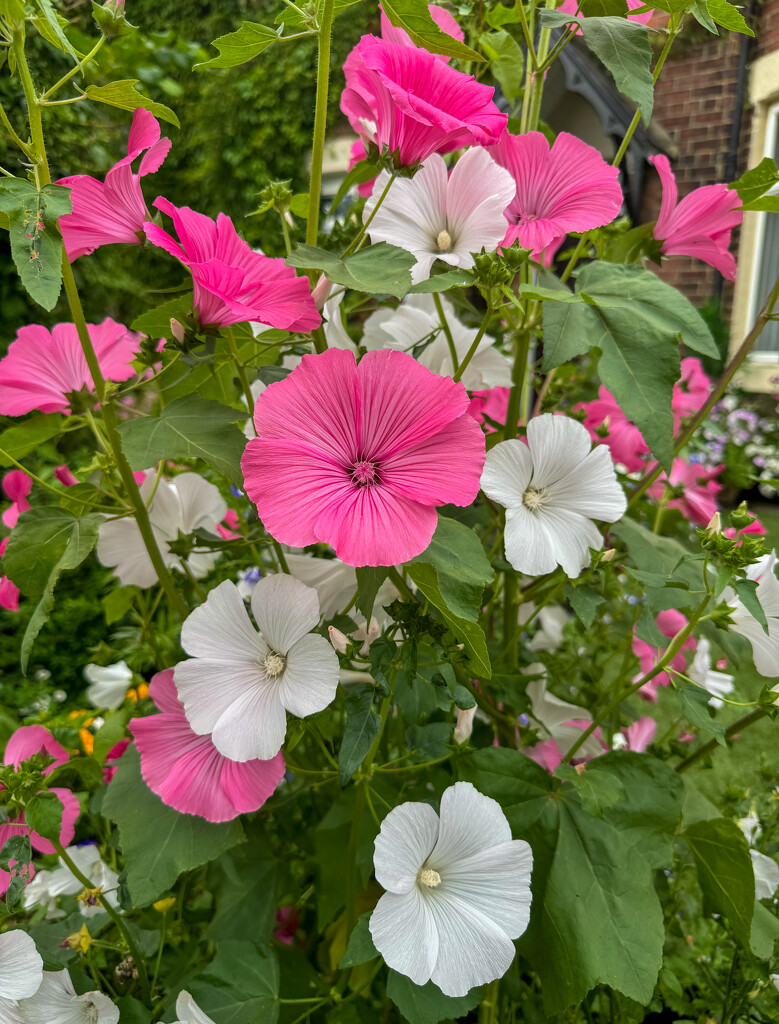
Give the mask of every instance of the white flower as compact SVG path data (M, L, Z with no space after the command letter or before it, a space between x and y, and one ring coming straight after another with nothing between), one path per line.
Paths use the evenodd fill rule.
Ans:
M469 709L458 709L457 714L457 719L453 734L453 738L456 743L461 745L467 741L472 736L473 722L477 709L475 705Z
M43 961L36 948L35 942L28 933L18 930L11 930L0 935L0 1020L6 1007L6 1001L12 1002L32 996L37 992L43 977Z
M571 579L590 563L590 548L601 549L604 540L591 519L613 522L622 516L626 508L625 496L616 476L607 446L599 445L592 449L589 432L583 425L568 417L545 414L529 420L526 445L518 439L503 440L488 452L480 484L485 494L506 508L505 547L506 558L517 571L531 575L550 573L559 563Z
M91 663L84 668L83 673L89 684L86 693L87 698L94 707L109 710L117 710L123 702L132 681L133 673L124 661L104 667Z
M412 350L426 338L429 342L416 358L420 363L441 376L452 376L454 372L448 341L431 295L410 295L394 310L383 308L371 314L364 323L363 344L368 350L389 348L414 354ZM461 378L468 391L511 386L511 365L504 355L494 348L495 339L485 335ZM442 297L442 305L459 363L464 359L478 333L476 329L467 327L456 317L452 304L446 297Z
M545 650L553 652L559 647L563 639L563 630L570 617L566 611L559 605L541 607L533 621L540 623L540 627L526 646L533 651ZM520 625L524 627L535 611L535 607L532 602L527 602L520 605L518 614Z
M35 905L47 907L46 918L53 919L63 916L63 912L57 909L56 900L60 895L74 895L83 892L84 886L61 860L61 866L53 870L39 870L26 890L24 904L26 908ZM93 843L69 846L66 852L79 870L92 881L95 886L103 890L102 898L114 908L118 907L118 875L101 859L99 847ZM86 919L104 912L102 907L79 903L80 912Z
M707 638L701 637L698 641L696 652L688 671L689 678L708 692L713 695L709 703L713 707L717 708L722 706L723 702L720 698L732 692L734 688L734 677L711 668L710 644Z
M508 223L503 212L515 197L516 185L510 173L496 164L486 150L473 147L463 155L449 174L441 155L432 154L412 179L400 178L394 181L368 229L372 242L385 241L413 254L418 261L411 271L413 284L429 278L434 260L440 259L454 267L471 268L474 264L472 253L495 250L506 234ZM366 222L387 185L390 173L385 170L378 175L371 196L365 204L363 217Z
M321 614L324 619L328 619L343 611L350 604L357 588L356 570L335 558L326 559L307 554L287 554L286 559L291 575L317 591ZM373 614L380 628L385 628L392 620L384 608L399 597L399 592L393 583L387 578L378 590L374 603Z
M186 535L200 528L216 533L216 526L225 517L227 505L216 487L197 474L188 472L179 475L173 480L161 480L149 508L151 525L165 564L170 567L181 568L181 559L170 551L169 543L176 540L179 530ZM101 564L112 568L123 584L150 587L159 581L134 518L128 517L104 523L100 526L97 547L97 556ZM200 578L208 574L219 555L194 549L186 563L195 577ZM140 488L142 497L147 501L154 485L154 474L149 473Z
M22 1018L25 1024L119 1024L120 1015L119 1010L109 997L96 990L77 996L67 970L56 972L44 972L40 987L34 996L21 1001L20 1006Z
M179 1019L173 1024L214 1024L214 1021L201 1010L188 992L182 991L177 998L176 1005L176 1013Z
M733 622L732 629L748 640L752 648L755 667L762 676L772 678L779 676L779 582L773 570L777 562L776 552L772 551L747 568L747 579L758 581L756 596L766 616L768 629L767 635L760 624L741 602L732 588L726 588L721 597L733 608L731 615Z
M439 816L427 803L403 803L385 817L375 844L374 863L376 878L385 891L368 922L373 942L388 966L421 985L431 980L448 996L463 996L472 988L505 975L515 956L513 941L526 930L530 917L532 853L527 842L512 839L510 826L498 802L479 793L470 783L459 782L443 791Z
M762 833L762 828L757 814L753 808L746 816L738 820L737 824L746 838L750 846Z
M585 708L571 704L547 692L547 683L545 679L533 679L527 686L526 692L531 702L530 716L542 727L543 739L555 739L563 761L565 761L567 753L582 734L582 729L569 723L573 721L591 721L592 716ZM587 739L577 752L576 757L589 758L600 756L606 752L593 732ZM539 665L530 665L526 671L544 668Z
M198 735L210 734L219 753L241 763L255 758L270 759L278 752L286 734L286 711L303 718L327 707L335 697L340 667L337 655L325 637L309 634L319 623L319 602L316 592L287 574L277 574L260 579L251 595L252 612L261 632L256 632L235 583L226 580L208 594L207 601L192 612L182 626L181 645L191 658L176 665L174 679L190 725Z
M779 885L779 866L774 859L750 848L750 854L752 861L755 879L756 895L756 900L771 898Z

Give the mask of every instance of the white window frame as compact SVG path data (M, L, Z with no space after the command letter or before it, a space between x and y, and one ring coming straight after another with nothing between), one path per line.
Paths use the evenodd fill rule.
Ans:
M779 212L771 214L765 210L757 213L757 219L749 288L748 311L748 323L754 323L760 308L758 293L758 283L760 274L768 215L779 216ZM766 109L766 130L763 157L775 158L779 136L779 102L774 102ZM749 355L749 361L754 364L774 364L779 362L779 352L757 350L753 348ZM779 183L765 194L773 196L779 195Z

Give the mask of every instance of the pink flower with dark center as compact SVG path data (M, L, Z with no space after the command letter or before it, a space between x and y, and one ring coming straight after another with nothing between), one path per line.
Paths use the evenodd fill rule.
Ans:
M736 268L735 259L729 251L732 230L742 222L743 214L739 208L742 202L735 189L729 189L726 184L716 184L695 189L679 202L676 182L667 157L661 154L648 158L658 172L662 185L661 207L654 230L654 236L661 244L661 253L667 256L684 255L699 259L711 265L729 280L735 280Z
M700 360L694 357L687 357L681 361L681 376L674 386L672 402L672 406L676 421L675 432L678 430L679 420L698 412L708 399L711 385L710 380L703 370Z
M32 507L27 498L32 488L32 480L22 470L12 470L2 478L2 489L12 504L2 514L2 522L11 529L16 526L19 516Z
M280 752L269 760L254 759L243 762L232 761L218 752L209 735L197 735L189 724L175 686L173 669L155 674L150 685L150 694L161 714L131 720L130 727L140 754L142 775L147 784L166 804L182 813L196 815L213 822L230 821L240 814L256 811L271 797L285 773L285 762Z
M638 657L640 664L640 678L653 668L665 653L665 648L659 650L634 635L632 642L633 653ZM658 629L665 637L672 638L688 623L686 617L676 609L660 611L655 620ZM646 700L657 702L657 692L660 686L670 685L670 678L667 672L661 671L650 680L638 691ZM697 645L694 637L688 637L680 650L671 661L669 667L678 672L685 672L686 660L685 651L695 649Z
M468 395L462 384L432 373L407 354L391 350L368 351L357 366L351 352L331 349L322 354L304 356L299 366L284 380L269 386L256 402L254 419L258 437L249 441L242 460L246 490L267 530L280 542L300 548L319 541L333 545L339 558L349 565L396 565L421 553L429 544L437 523L436 506L445 504L468 505L476 498L485 457L485 439L476 421L467 415Z
M194 289L194 307L202 326L225 327L239 322L256 321L281 329L307 333L321 324L321 318L315 307L307 277L297 277L293 268L287 267L282 259L272 259L254 251L238 235L230 218L221 212L215 221L187 207L177 207L159 196L153 205L172 218L179 241L158 226L148 221L143 225L148 240L177 258L192 274Z
M172 143L168 138L160 138L160 125L151 113L143 108L136 108L128 140L128 154L109 170L103 183L87 175L77 175L60 179L57 184L71 188L73 213L60 217L59 224L68 256L71 262L105 244L124 243L139 244L144 241L144 223L149 217L141 188L141 177L157 171L164 161ZM132 171L132 163L144 151L137 174Z
M688 463L684 458L675 458L669 478L664 472L652 483L647 493L658 500L662 499L667 484L682 490L680 495L669 500L666 507L680 510L685 517L697 525L706 526L717 511L716 495L723 488L715 479L723 469L724 465L707 468L697 463ZM648 469L654 468L651 464Z
M510 226L503 243L506 247L518 240L521 247L532 250L535 259L547 248L556 248L568 232L582 232L608 224L616 217L622 204L622 193L618 180L619 170L606 163L598 151L569 133L561 132L551 147L541 131L514 136L506 129L496 145L490 148L490 154L496 162L510 171L516 182L516 196L504 212Z
M0 362L0 414L18 416L36 410L46 413L71 412L69 394L86 388L92 391L94 386L78 337L76 326L70 322L54 325L51 332L39 324L22 327L8 349L8 353ZM104 378L114 381L125 381L135 374L132 362L139 343L139 335L107 317L101 325L87 325Z
M347 58L344 67L346 86L341 97L341 108L355 132L368 142L393 153L397 166L407 167L417 164L433 153L444 153L470 145L489 146L496 142L507 121L507 115L500 112L493 101L494 89L476 82L473 77L457 71L428 51L365 35Z
M433 20L440 29L459 42L464 42L464 32L453 16L446 8L433 4L428 4L428 10ZM381 15L381 37L385 41L407 46L415 46L407 32L392 25L380 5ZM433 54L438 59L449 64L450 58L442 54Z
M624 465L628 472L638 472L644 467L645 456L650 450L638 428L627 418L614 397L605 387L600 386L597 400L581 404L576 408L586 410L586 417L583 422L595 443L606 444L609 448L614 462Z

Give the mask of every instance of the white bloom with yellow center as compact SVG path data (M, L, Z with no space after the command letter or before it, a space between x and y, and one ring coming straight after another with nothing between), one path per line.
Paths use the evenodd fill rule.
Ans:
M31 998L24 999L19 1003L23 1024L119 1024L120 1015L119 1010L109 997L98 991L87 992L81 995L77 995L67 969L59 972L43 972L43 979L37 991Z

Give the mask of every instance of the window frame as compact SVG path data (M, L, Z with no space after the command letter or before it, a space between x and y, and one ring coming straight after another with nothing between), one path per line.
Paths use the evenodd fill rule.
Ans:
M754 323L760 309L758 294L758 284L761 270L767 223L768 211L758 211L754 239L747 308L748 312L748 323ZM765 113L765 138L762 157L770 157L774 159L779 145L779 99L767 105ZM772 365L779 362L779 351L762 351L753 347L748 358L751 363L756 364ZM766 193L766 195L779 195L779 183Z

